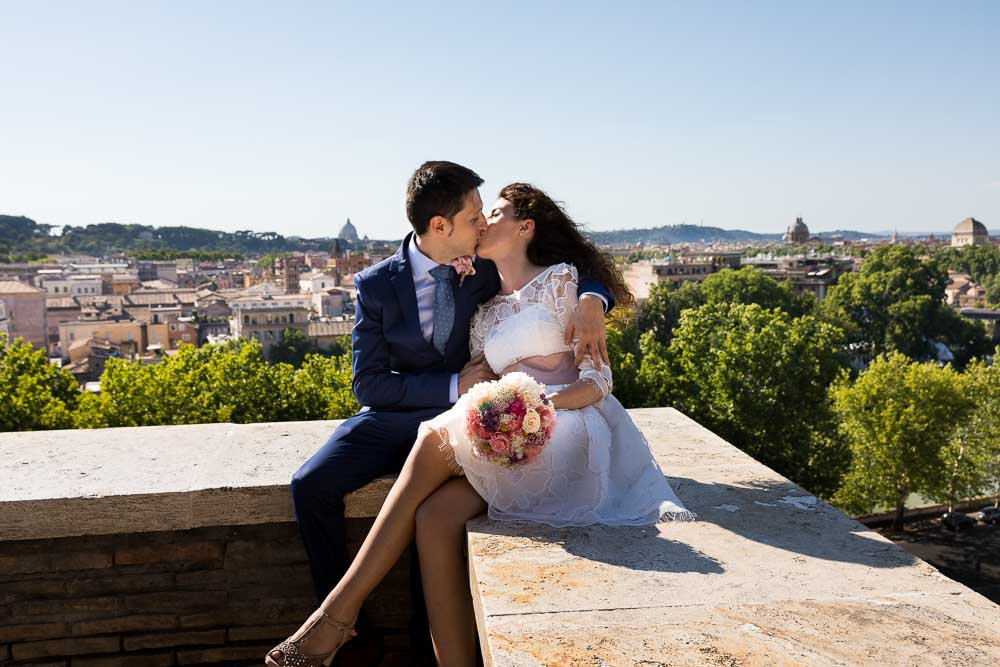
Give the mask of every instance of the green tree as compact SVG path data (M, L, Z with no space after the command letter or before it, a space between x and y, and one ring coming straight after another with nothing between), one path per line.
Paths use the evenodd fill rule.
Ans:
M142 365L140 361L109 360L101 380L101 411L108 426L131 426L225 422L247 423L282 420L282 403L278 378L261 356L259 342L241 339L221 345L209 345L198 348L182 344L179 353L153 365Z
M816 299L810 294L796 295L787 283L780 283L756 267L743 267L739 269L724 269L707 277L703 282L659 283L651 288L649 296L640 307L638 316L640 329L644 332L651 331L660 344L669 345L683 311L702 305L727 303L756 304L766 309L778 308L794 316L798 316L813 312Z
M907 499L912 492L932 493L942 472L942 449L949 443L957 426L967 413L969 402L963 395L959 375L953 368L915 362L898 351L876 358L852 385L845 376L831 390L835 411L852 453L851 465L841 488L834 497L834 503L853 514L870 511L880 505L895 508L894 528L901 528Z
M1000 273L999 273L984 283L984 287L986 288L986 299L989 304L994 307L1000 307Z
M778 282L756 267L747 266L737 270L725 269L709 276L701 285L701 291L704 303L727 303L756 304L767 310L777 308L795 317L810 313L814 303L811 295L801 296L794 293L787 282Z
M641 354L639 346L639 330L637 320L633 312L623 309L616 309L611 312L607 325L607 346L610 364L614 374L613 391L616 398L627 408L647 406L647 396L639 377L639 369L641 361Z
M344 418L356 411L358 407L351 394L351 372L347 356L328 358L318 355L307 355L300 371L286 363L268 364L262 357L260 344L255 340L241 339L221 345L209 345L198 348L183 344L178 354L151 365L114 359L109 361L102 376L100 397L86 398L76 423L82 427L166 425L227 422L244 423Z
M826 497L836 489L847 464L848 452L839 439L826 389L844 367L836 352L842 341L841 330L810 315L796 318L777 308L769 310L755 304L717 303L684 312L664 362L660 362L661 375L658 382L650 372L649 383L669 387L676 407L757 459L818 494Z
M986 365L977 359L967 367L959 379L961 392L969 404L966 418L960 421L951 439L941 452L943 474L936 477L927 494L932 499L953 505L961 500L989 492L1000 500L1000 365Z
M830 289L821 309L824 318L845 327L849 347L864 360L896 350L917 360L934 358L934 341L947 344L959 364L981 353L989 345L981 328L967 327L944 302L944 290L949 277L941 264L935 260L922 261L917 249L906 246L891 245L878 248L863 263L859 272L846 274Z
M302 330L291 328L285 328L282 333L280 340L270 347L270 358L273 363L286 363L296 368L301 366L307 354L319 352L316 347Z
M45 353L19 338L9 343L6 335L0 333L0 431L20 431L70 428L74 427L74 414L80 398L80 391L72 375L68 372L50 364L46 358Z
M349 355L330 357L312 354L306 357L301 367L295 374L294 383L297 399L306 407L311 419L344 419L355 413L360 408L353 394L351 386L352 372Z
M281 257L286 257L291 254L283 251L278 253L270 253L262 255L257 262L258 266L267 269L273 269L274 265L275 259Z
M1000 248L993 246L966 246L960 248L950 247L939 250L936 255L949 270L968 273L975 282L982 284L1000 273Z
M682 311L702 305L704 301L699 283L685 282L679 284L668 282L662 282L655 285L650 289L649 296L639 307L637 314L638 329L643 332L651 332L657 341L663 345L668 345L678 324Z

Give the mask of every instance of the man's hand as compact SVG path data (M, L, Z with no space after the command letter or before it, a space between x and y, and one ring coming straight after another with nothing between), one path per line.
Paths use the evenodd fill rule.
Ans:
M571 319L565 335L565 344L571 345L575 336L579 339L575 352L577 367L581 364L585 356L590 355L596 366L600 366L601 361L606 364L610 364L606 344L606 334L604 304L600 298L589 294L581 297Z
M495 380L499 377L492 370L485 359L485 355L482 353L469 361L459 373L458 386L458 392L459 396L464 395L471 387L480 382Z

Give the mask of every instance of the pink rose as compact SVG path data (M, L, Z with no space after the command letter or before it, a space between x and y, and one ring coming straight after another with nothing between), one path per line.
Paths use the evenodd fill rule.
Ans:
M503 455L509 455L512 450L510 437L504 433L495 433L489 440L489 446L496 454Z

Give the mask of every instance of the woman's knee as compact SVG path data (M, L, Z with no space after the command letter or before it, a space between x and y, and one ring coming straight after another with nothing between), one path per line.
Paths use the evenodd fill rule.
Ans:
M447 498L440 494L433 494L418 507L415 515L417 536L418 542L429 540L433 542L438 542L461 534L464 529L465 519L456 516Z

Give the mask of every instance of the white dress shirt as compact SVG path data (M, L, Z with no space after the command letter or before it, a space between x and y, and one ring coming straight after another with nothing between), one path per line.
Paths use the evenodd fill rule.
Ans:
M434 297L436 282L430 271L439 264L421 252L416 242L416 235L412 235L408 247L408 252L415 290L420 325L422 334L425 340L432 342L433 331ZM459 374L452 374L449 401L454 404L458 399L458 382ZM609 302L601 295L591 292L585 292L579 296L591 295L595 296L603 301L605 313Z
M425 340L432 342L433 331L434 301L436 282L430 271L439 264L421 252L415 240L415 235L411 237L408 249L409 259L412 272L418 310L419 321L422 334ZM449 400L452 404L458 401L458 373L451 377Z

